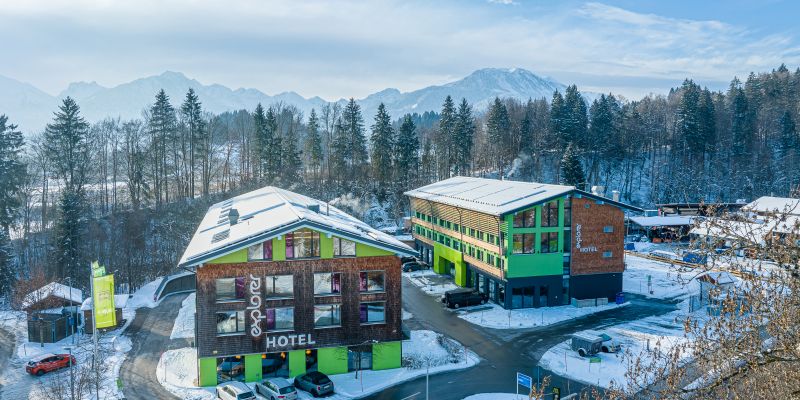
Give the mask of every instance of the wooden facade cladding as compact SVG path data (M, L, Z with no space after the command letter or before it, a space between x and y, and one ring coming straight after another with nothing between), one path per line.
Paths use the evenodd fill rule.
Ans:
M367 341L402 341L401 321L402 313L401 286L401 274L399 257L385 256L271 261L222 264L204 264L196 270L197 289L196 339L199 357L215 357L285 351L312 348L359 345ZM294 297L290 299L269 300L262 297L261 312L264 316L266 308L285 307L294 307L294 331L267 332L255 338L250 335L251 323L249 292L243 301L216 302L216 279L244 277L246 290L250 286L251 276L263 278L267 275L282 275L293 274ZM242 334L221 335L216 332L217 311L245 311L245 330ZM314 305L341 304L341 324L337 327L314 328ZM337 272L342 274L340 294L320 296L314 296L314 273ZM385 322L374 324L361 324L360 319L360 302L385 301ZM359 292L359 273L363 271L384 271L384 292ZM314 345L299 345L267 348L267 337L276 337L287 334L310 335ZM262 320L261 327L266 332L266 323Z
M575 197L572 199L571 256L570 275L582 275L604 273L620 273L624 271L624 236L625 232L624 219L624 212L618 207L607 204L600 204L595 200L587 198L579 198ZM614 232L604 232L604 228L608 226L612 228ZM611 257L604 257L605 252L611 252ZM580 242L577 238L580 233ZM586 250L581 250L578 246ZM578 229L578 225L582 226Z
M412 216L412 223L416 224L436 232L439 232L472 245L497 254L502 256L500 246L485 242L471 236L427 222ZM468 229L469 225L467 225Z
M500 268L496 267L477 259L466 254L463 254L464 261L468 263L477 269L482 271L489 275L499 279L504 279L502 272Z
M430 239L422 235L420 235L416 233L412 233L412 237L418 240L431 246L434 246L434 242Z
M471 210L448 205L431 201L410 197L412 209L421 213L443 219L474 229L497 236L500 234L499 225L501 221L499 217Z

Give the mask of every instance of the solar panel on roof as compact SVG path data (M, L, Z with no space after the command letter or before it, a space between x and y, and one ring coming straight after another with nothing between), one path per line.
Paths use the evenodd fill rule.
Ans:
M228 238L230 234L230 230L226 228L226 230L217 233L212 236L212 243L215 243L224 240Z

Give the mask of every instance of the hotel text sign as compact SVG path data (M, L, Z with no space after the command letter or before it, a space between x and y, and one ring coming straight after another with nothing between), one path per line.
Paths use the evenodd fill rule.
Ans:
M598 251L595 246L591 246L583 247L582 244L582 224L576 224L575 235L575 248L579 251L577 252L586 253L596 252Z
M263 333L261 326L261 321L265 319L265 317L262 313L261 308L262 303L261 290L262 285L261 282L261 278L255 276L251 274L250 276L249 293L249 306L246 308L251 319L250 335L254 338L259 338Z
M317 343L312 339L311 334L290 334L286 335L282 335L267 337L266 342L266 346L268 349L277 347L282 348L289 346L309 346L314 345Z

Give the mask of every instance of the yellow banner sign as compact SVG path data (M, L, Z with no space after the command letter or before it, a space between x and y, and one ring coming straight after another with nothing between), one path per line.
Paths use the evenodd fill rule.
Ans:
M114 280L113 275L104 275L106 276L94 277L94 292L93 305L94 307L93 314L96 318L95 323L97 328L115 327L117 325L114 298Z

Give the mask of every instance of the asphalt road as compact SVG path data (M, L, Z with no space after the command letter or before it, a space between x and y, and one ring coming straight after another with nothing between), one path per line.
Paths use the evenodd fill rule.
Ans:
M15 368L10 365L10 358L14 353L16 345L16 339L14 335L3 329L0 329L0 367L4 368ZM2 393L3 386L1 381L0 383L0 398L3 398Z
M131 338L132 348L121 367L120 376L123 385L122 390L127 400L144 400L161 399L180 400L164 389L156 379L156 368L162 352L172 349L190 346L188 340L171 340L170 336L174 322L181 307L181 303L185 298L187 294L180 294L167 297L154 309L139 308L136 313L136 317L127 330L127 335Z
M457 400L476 393L499 392L512 393L516 391L515 373L519 371L532 376L534 380L551 375L551 386L560 386L562 396L588 388L585 384L553 375L548 371L537 367L538 361L549 348L567 339L569 335L579 330L609 326L654 315L660 315L676 309L675 302L628 296L629 306L602 312L581 318L540 328L526 329L498 330L480 327L458 318L454 312L447 310L433 297L425 294L404 277L403 282L403 307L415 316L405 323L412 329L428 329L445 334L460 342L481 357L481 363L473 368L429 376L429 398L439 400ZM427 398L425 376L394 386L367 398L373 400L419 400Z

